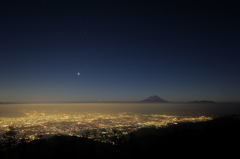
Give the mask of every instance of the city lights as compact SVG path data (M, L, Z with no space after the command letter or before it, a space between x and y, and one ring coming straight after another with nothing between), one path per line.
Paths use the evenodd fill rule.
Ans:
M0 117L0 141L3 143L11 137L18 141L23 140L27 142L38 139L55 135L64 135L81 137L85 137L89 138L103 142L111 142L111 137L120 137L128 134L141 128L148 127L162 127L166 126L170 124L176 124L184 122L197 122L211 120L211 117L203 116L198 117L178 116L169 115L153 114L145 114L123 113L67 113L55 113L55 114L36 112L38 111L27 112L23 117L8 118Z

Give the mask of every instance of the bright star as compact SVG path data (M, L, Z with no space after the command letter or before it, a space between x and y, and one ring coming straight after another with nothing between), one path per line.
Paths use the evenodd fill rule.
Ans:
M80 72L77 72L77 76L80 76Z

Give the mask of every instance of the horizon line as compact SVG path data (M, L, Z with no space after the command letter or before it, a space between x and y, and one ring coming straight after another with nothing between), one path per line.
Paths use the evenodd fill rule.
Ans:
M69 104L92 103L139 103L160 104L194 104L225 104L240 104L240 101L220 101L202 100L198 100L180 101L176 101L158 102L143 102L142 100L138 101L134 101L130 100L132 101L29 101L15 102L7 101L9 102L0 101L0 105L7 104Z

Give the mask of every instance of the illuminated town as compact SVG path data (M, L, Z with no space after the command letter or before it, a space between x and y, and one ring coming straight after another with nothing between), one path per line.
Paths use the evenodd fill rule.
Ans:
M111 140L112 137L120 137L129 133L145 127L162 127L166 126L170 124L177 124L183 122L197 122L211 120L211 117L204 116L196 117L176 116L170 115L148 114L119 113L112 114L102 113L71 113L67 114L63 113L56 114L42 113L35 111L25 113L25 116L21 117L10 118L2 117L0 119L0 143L3 144L8 142L9 138L13 139L18 143L23 141L25 142L29 142L33 140L50 137L56 135L64 135L71 136L84 137L96 140L103 142L110 142L114 144Z

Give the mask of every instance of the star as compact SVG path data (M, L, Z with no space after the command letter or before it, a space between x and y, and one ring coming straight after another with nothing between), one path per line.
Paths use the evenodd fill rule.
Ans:
M77 76L80 76L80 72L77 72Z

